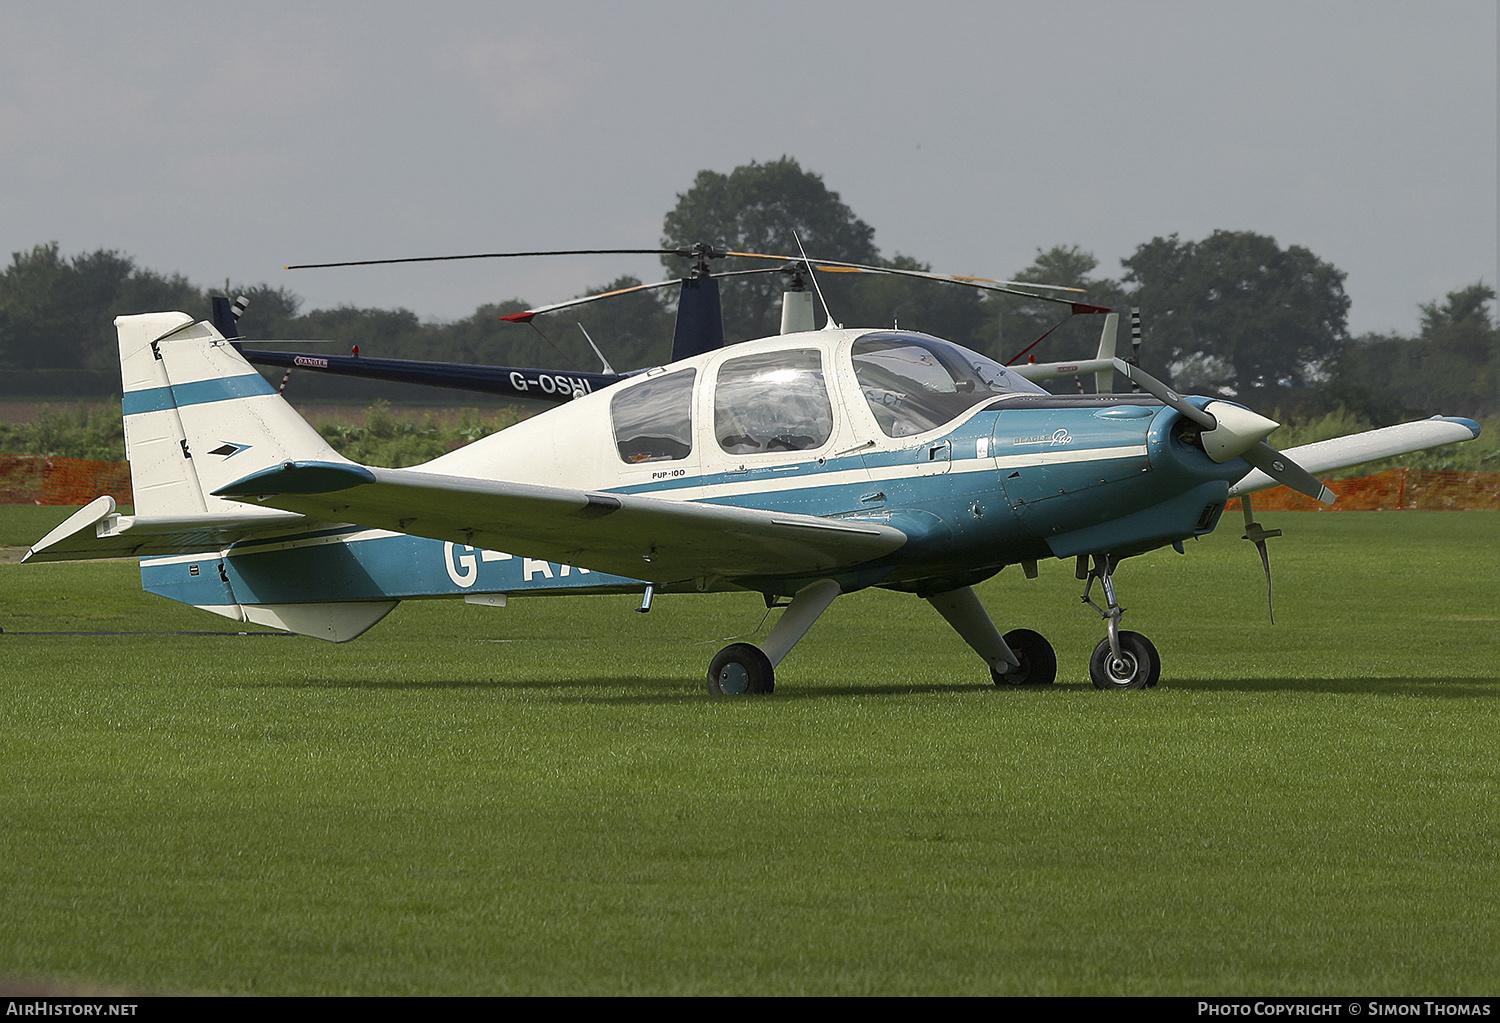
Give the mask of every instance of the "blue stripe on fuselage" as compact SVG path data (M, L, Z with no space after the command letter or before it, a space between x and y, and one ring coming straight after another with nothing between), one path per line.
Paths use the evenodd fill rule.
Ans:
M560 591L639 591L645 583L623 577L411 535L380 534L358 538L368 530L345 528L297 538L276 538L276 548L236 544L222 560L216 551L195 557L147 558L140 563L145 590L193 605L224 604L231 589L235 604L267 604L412 598L498 592L515 594Z

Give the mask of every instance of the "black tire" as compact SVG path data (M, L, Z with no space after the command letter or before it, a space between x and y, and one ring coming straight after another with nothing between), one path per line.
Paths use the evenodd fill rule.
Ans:
M1143 689L1153 684L1153 662L1155 674L1159 676L1159 658L1154 655L1154 648L1137 633L1121 632L1119 638L1122 657L1119 661L1115 660L1108 638L1101 641L1096 647L1090 660L1089 669L1094 687L1103 690Z
M716 696L757 695L774 693L774 669L765 653L751 644L735 643L721 650L713 659L708 669L707 680L709 692Z
M1055 651L1047 639L1037 632L1027 629L1018 629L1007 633L1002 637L1021 662L1019 667L1007 672L991 669L992 682L997 686L1050 684L1054 682L1057 674L1057 661Z
M1134 632L1122 632L1121 637L1129 636L1144 646L1148 655L1150 666L1145 687L1149 688L1157 685L1160 679L1161 669L1161 660L1158 650L1150 640L1142 634Z

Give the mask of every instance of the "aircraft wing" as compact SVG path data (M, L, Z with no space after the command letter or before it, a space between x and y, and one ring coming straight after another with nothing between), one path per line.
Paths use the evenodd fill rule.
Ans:
M1434 417L1427 420L1408 423L1286 449L1280 452L1314 475L1398 455L1476 438L1480 433L1480 425L1472 420L1453 417ZM1277 481L1258 469L1251 472L1230 488L1231 497L1264 490L1279 485Z
M827 572L866 562L899 549L907 540L906 534L887 525L721 505L449 476L415 470L384 469L325 462L288 462L241 479L217 491L216 495L256 506L280 508L313 518L352 523L523 555L657 583L718 577L727 580Z

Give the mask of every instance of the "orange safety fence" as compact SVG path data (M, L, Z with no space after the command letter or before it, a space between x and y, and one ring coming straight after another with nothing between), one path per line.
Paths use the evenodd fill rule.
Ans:
M0 504L83 505L106 493L123 505L133 504L129 463L27 455L0 455Z
M1255 510L1298 511L1419 510L1500 510L1500 473L1492 472L1396 469L1365 477L1324 481L1337 496L1335 503L1327 505L1285 487L1277 487L1251 496ZM1238 510L1239 502L1234 499L1227 510Z
M1397 469L1366 477L1327 481L1327 486L1339 496L1334 505L1324 505L1283 486L1252 495L1257 510L1300 511L1377 510L1500 510L1500 473L1490 472ZM100 495L109 494L120 504L133 504L129 463L24 455L0 455L0 504L83 505ZM1227 510L1237 510L1239 502L1234 499Z

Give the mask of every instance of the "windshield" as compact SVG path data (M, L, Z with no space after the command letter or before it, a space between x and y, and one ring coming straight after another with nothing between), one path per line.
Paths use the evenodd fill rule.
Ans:
M892 437L904 437L940 427L975 405L1003 395L1018 393L1046 393L1043 389L993 360L950 342L926 335L904 332L883 332L863 335L855 341L852 353L855 373L866 400L883 432Z

